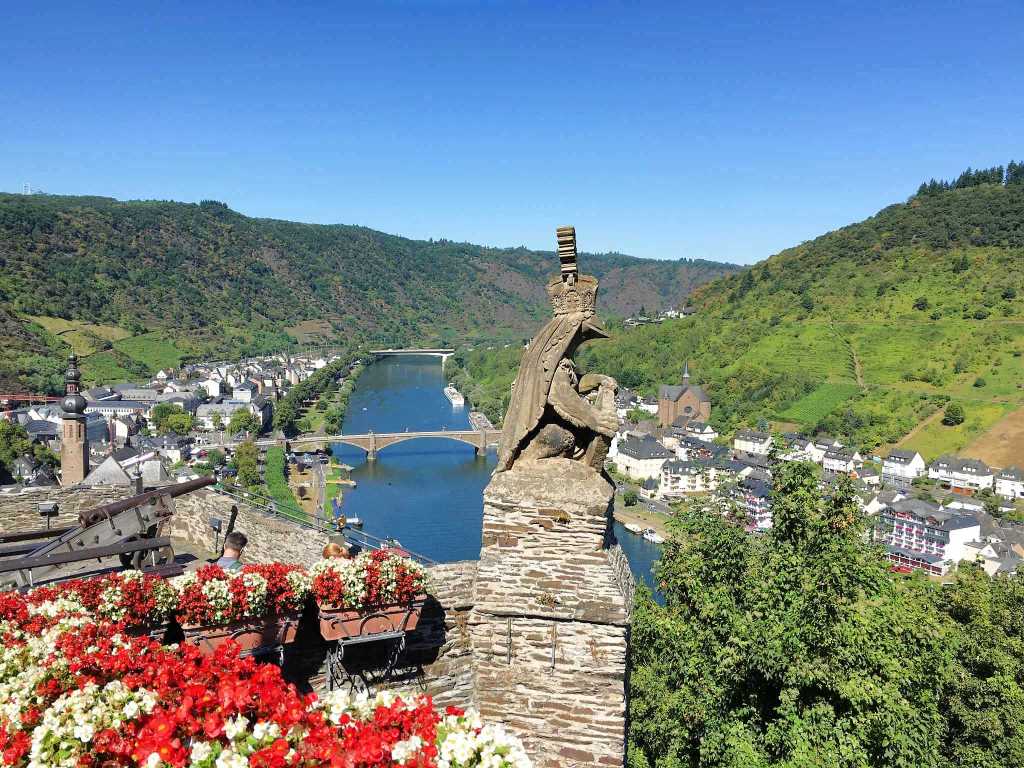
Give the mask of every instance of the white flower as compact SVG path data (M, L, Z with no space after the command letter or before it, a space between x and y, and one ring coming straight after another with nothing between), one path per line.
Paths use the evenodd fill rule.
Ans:
M210 757L212 753L212 745L208 742L198 740L194 742L193 741L190 752L190 758L191 762L196 763L202 762Z
M248 719L240 715L227 721L224 726L224 732L228 739L234 740L240 735L247 731L249 724Z

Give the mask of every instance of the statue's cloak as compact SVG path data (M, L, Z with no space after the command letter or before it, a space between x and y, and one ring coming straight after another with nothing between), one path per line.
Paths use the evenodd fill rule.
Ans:
M574 343L582 341L583 325L590 315L581 312L554 316L536 335L523 355L504 422L502 436L498 451L498 462L495 472L501 472L509 469L529 436L540 423L548 400L556 368L563 357L566 357Z

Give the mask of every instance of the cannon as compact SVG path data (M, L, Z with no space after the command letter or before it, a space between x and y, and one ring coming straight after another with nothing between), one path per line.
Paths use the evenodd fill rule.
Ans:
M163 523L174 513L174 498L213 484L214 478L204 477L158 489L81 512L77 526L54 530L9 534L0 538L0 589L29 587L44 581L54 581L78 576L83 561L118 556L122 568L151 569L173 566L174 556L169 539L160 535Z

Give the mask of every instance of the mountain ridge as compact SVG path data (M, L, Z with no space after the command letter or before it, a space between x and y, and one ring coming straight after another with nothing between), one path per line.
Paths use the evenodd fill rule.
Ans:
M103 197L0 194L0 310L4 311L3 335L16 357L0 367L0 381L52 390L59 385L56 368L35 375L41 358L64 348L45 326L57 319L125 327L137 337L172 345L180 358L199 354L233 354L285 347L307 323L306 341L341 337L371 342L451 344L457 340L525 337L545 312L544 282L557 263L553 251L487 247L449 241L421 241L345 224L307 224L269 218L246 217L220 202L123 201ZM619 254L584 254L584 269L606 279L605 306L625 315L641 307L673 307L684 301L694 287L739 266L701 260L646 260ZM138 372L131 366L133 346L120 339L85 360L84 375L92 381Z

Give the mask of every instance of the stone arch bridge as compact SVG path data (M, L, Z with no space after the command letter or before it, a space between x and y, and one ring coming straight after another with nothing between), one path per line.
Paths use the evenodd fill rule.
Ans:
M359 448L367 452L367 460L375 460L379 451L389 446L415 439L428 438L440 438L454 440L473 446L478 455L483 455L490 445L496 445L500 440L502 430L492 429L469 429L471 430L411 431L392 433L378 433L326 435L306 435L293 438L287 441L292 448L309 449L334 443L341 443ZM265 442L271 444L284 441L257 441L258 446Z

